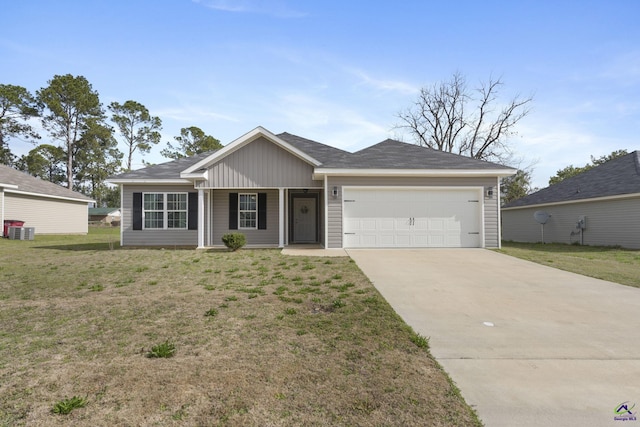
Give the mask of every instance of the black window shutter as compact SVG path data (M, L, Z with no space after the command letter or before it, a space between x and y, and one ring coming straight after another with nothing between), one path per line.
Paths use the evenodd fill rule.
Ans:
M238 230L238 193L229 193L229 230Z
M189 192L188 195L188 230L198 230L198 192Z
M267 193L258 193L258 229L267 229Z
M142 223L142 193L138 192L133 194L133 206L132 213L133 215L132 220L133 230L143 230Z

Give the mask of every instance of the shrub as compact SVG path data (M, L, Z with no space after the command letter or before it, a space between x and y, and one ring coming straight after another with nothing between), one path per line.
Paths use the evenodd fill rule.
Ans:
M230 233L222 236L222 241L226 247L230 249L231 251L235 251L243 247L246 243L246 238L244 234L240 233Z

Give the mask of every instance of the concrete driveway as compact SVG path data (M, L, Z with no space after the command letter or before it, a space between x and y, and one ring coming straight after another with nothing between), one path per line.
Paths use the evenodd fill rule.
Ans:
M640 289L620 285L554 269L482 249L425 249L421 250L351 250L347 252L401 317L420 334L430 338L430 351L458 385L467 402L474 407L487 427L508 426L640 426ZM631 414L614 412L624 401L637 420L614 420Z

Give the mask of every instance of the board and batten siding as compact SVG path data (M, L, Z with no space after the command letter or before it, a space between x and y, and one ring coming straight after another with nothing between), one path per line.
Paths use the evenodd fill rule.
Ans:
M4 197L4 219L10 219L24 221L24 227L34 227L35 234L88 234L88 201L75 201L42 197L12 193L5 190Z
M583 241L585 245L605 246L618 246L635 249L640 249L640 196L631 198L581 202L566 204L506 209L502 209L502 232L504 241L529 242L542 242L542 227L534 219L534 211L544 211L552 215L544 226L544 243L563 243L568 244L580 242L580 234L576 226L579 216L586 215L586 228L583 234Z
M121 244L124 246L197 246L198 242L197 230L133 230L133 193L148 193L183 192L187 193L195 191L192 185L123 185L121 190L123 203L122 210L122 240Z
M343 217L342 206L343 186L402 187L482 187L485 195L484 187L496 187L496 177L466 178L456 177L351 177L329 176L327 182L328 189L338 186L338 197L329 196L327 208L327 248L341 248L343 244L342 240L343 234L342 223ZM498 234L498 197L495 193L492 198L484 197L484 246L490 248L499 247Z
M207 187L212 188L315 188L322 187L322 181L316 181L312 180L313 166L264 138L259 138L233 152L209 167Z
M223 244L221 239L224 234L231 233L243 233L246 237L247 246L273 246L277 247L279 243L279 194L277 190L212 190L212 227L211 246L222 246ZM239 193L266 193L267 201L267 222L266 229L261 229L249 230L245 229L229 230L229 192Z

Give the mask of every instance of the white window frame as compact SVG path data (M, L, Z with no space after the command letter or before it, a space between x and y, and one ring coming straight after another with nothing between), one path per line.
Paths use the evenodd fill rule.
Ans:
M243 230L258 230L258 193L238 193L238 229ZM255 226L251 227L242 227L242 218L241 220L242 213L254 213L255 219ZM255 199L255 209L241 209L241 202L242 196L253 196Z
M188 230L188 222L189 198L187 192L145 192L142 197L142 222L143 230ZM162 209L149 210L145 209L145 195L162 195ZM185 201L185 209L168 209L168 195L184 195ZM146 222L146 218L147 212L162 212L162 227L147 227ZM169 227L169 213L173 213L175 212L184 212L185 216L185 223L184 227Z

